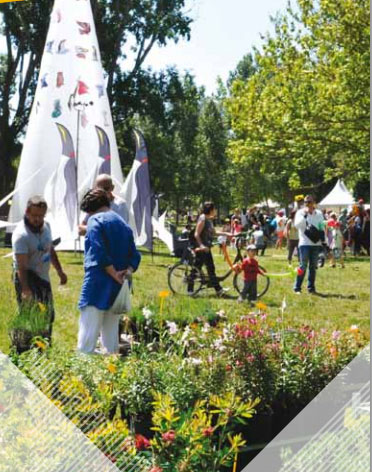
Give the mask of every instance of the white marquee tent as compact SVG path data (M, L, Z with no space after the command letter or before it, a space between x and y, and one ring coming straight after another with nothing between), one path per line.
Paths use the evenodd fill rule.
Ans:
M353 205L355 201L350 191L346 187L342 180L339 179L335 186L332 190L318 205L319 207L332 209L336 208L340 209L343 207L347 207Z

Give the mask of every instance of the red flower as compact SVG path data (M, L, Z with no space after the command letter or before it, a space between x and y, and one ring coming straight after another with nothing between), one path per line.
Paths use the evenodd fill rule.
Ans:
M243 365L243 363L239 360L236 361L236 366L238 367L242 367Z
M208 437L209 437L213 435L214 429L213 427L209 427L202 430L202 432L203 436Z
M150 447L150 442L147 438L140 434L136 434L135 437L135 445L136 449L140 451L141 450L146 449Z
M172 430L171 430L167 432L162 434L162 437L163 441L171 443L175 440L175 436L176 436L174 431Z
M231 371L232 370L232 366L230 365L226 365L225 369L227 370L225 371Z
M161 467L156 466L152 467L149 471L150 472L163 472L163 469Z

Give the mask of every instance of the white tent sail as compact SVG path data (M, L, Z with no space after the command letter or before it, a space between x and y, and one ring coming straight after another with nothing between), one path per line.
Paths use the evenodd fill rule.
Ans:
M13 197L9 220L14 223L22 218L28 198L36 194L44 194L50 207L47 217L52 226L53 238L61 237L60 249L74 249L77 235L77 193L81 196L84 191L91 187L97 174L103 172L111 174L116 184L116 192L120 190L123 179L101 61L90 1L56 0L54 6L41 65L38 83L19 166L16 187L20 189ZM76 175L73 164L77 165L77 181L73 182ZM26 183L27 179L37 172L36 176ZM76 212L71 211L76 205Z
M335 186L332 190L318 205L319 207L328 208L333 209L331 208L336 208L347 207L354 204L355 201L350 191L346 187L343 181L339 179Z

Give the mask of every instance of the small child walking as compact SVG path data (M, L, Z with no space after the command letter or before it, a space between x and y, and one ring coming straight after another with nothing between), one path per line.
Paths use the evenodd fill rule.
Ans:
M253 244L247 245L247 255L240 264L237 264L234 266L235 270L244 272L244 287L240 297L238 298L238 302L241 302L247 298L251 303L251 304L257 300L257 277L259 274L264 275L264 273L259 267L257 259L256 261L257 247Z

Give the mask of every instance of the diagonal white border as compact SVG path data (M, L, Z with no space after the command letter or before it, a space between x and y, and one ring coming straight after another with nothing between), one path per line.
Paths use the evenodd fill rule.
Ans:
M340 372L320 394L301 411L299 415L244 468L243 472L369 472L370 454L369 450L370 432L369 422L370 382L370 346L368 346ZM355 421L361 421L359 428L347 428L345 417L351 414ZM283 460L285 454L289 449L292 455L289 459Z

